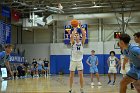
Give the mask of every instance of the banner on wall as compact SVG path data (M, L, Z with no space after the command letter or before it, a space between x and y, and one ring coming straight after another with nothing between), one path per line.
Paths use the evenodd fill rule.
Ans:
M7 44L11 43L11 25L9 24L5 24L5 33L6 31L5 35L5 39Z
M13 63L22 63L26 62L26 61L25 57L22 56L16 53L11 53L10 58L10 62Z
M6 44L4 43L8 44L6 43L11 43L11 24L7 24L2 21L0 21L0 44Z
M11 15L10 8L6 6L2 6L2 16L9 18L11 18Z
M74 28L70 25L65 25L64 30L65 28L64 37L64 43L66 44L70 44L70 33L72 33L73 29ZM87 24L83 24L80 26L86 30L86 39L85 44L89 43L88 42L88 37ZM82 37L82 33L80 27L78 27L77 32L79 33L80 37L81 39Z
M5 44L5 23L2 21L0 21L0 44Z

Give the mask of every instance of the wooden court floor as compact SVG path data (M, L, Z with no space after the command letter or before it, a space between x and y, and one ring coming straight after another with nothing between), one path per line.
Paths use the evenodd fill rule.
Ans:
M68 93L69 88L68 83L69 85L68 79L69 81L69 76L67 75L62 75L64 76L58 75L52 75L47 77L33 78L20 79L14 80L2 81L1 84L0 89L1 87L1 91L0 93L32 93ZM96 77L94 80L95 86L93 87L90 86L90 77L89 75L85 75L84 78L85 84L84 89L85 93L119 93L119 84L121 77L122 76L117 76L116 86L111 85L107 85L108 79L108 77L106 76L100 76L100 81L101 79L102 86L97 86L97 82ZM74 83L73 87L74 93L80 93L79 79L78 76L75 76ZM131 90L129 85L127 93L138 93L135 90Z

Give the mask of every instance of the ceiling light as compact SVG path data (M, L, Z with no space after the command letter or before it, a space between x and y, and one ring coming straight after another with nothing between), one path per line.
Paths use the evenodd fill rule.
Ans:
M76 7L72 8L70 9L79 9Z
M34 8L34 10L37 10L37 8Z

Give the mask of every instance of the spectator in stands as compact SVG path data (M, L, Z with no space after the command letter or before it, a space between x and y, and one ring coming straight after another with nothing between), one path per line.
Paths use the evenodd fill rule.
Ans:
M39 77L38 74L38 65L36 59L33 59L32 66L32 76L35 77Z
M43 63L43 67L45 71L45 72L46 77L49 73L49 61L45 60L47 59L45 58Z
M43 72L43 60L42 62L41 58L39 58L38 63L38 68L39 78Z
M18 75L19 78L24 78L25 74L25 70L23 64L21 64L17 67Z
M23 65L24 65L25 69L25 72L26 76L27 76L29 63L26 61L28 60L26 60Z

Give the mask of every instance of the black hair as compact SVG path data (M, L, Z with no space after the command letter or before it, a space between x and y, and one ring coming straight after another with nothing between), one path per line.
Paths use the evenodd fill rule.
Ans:
M121 34L119 39L123 41L125 44L129 44L129 43L131 39L131 37L127 34Z
M113 53L115 57L115 51L110 51L110 56L112 52Z
M140 32L135 33L133 36L135 36L139 38L140 36Z

